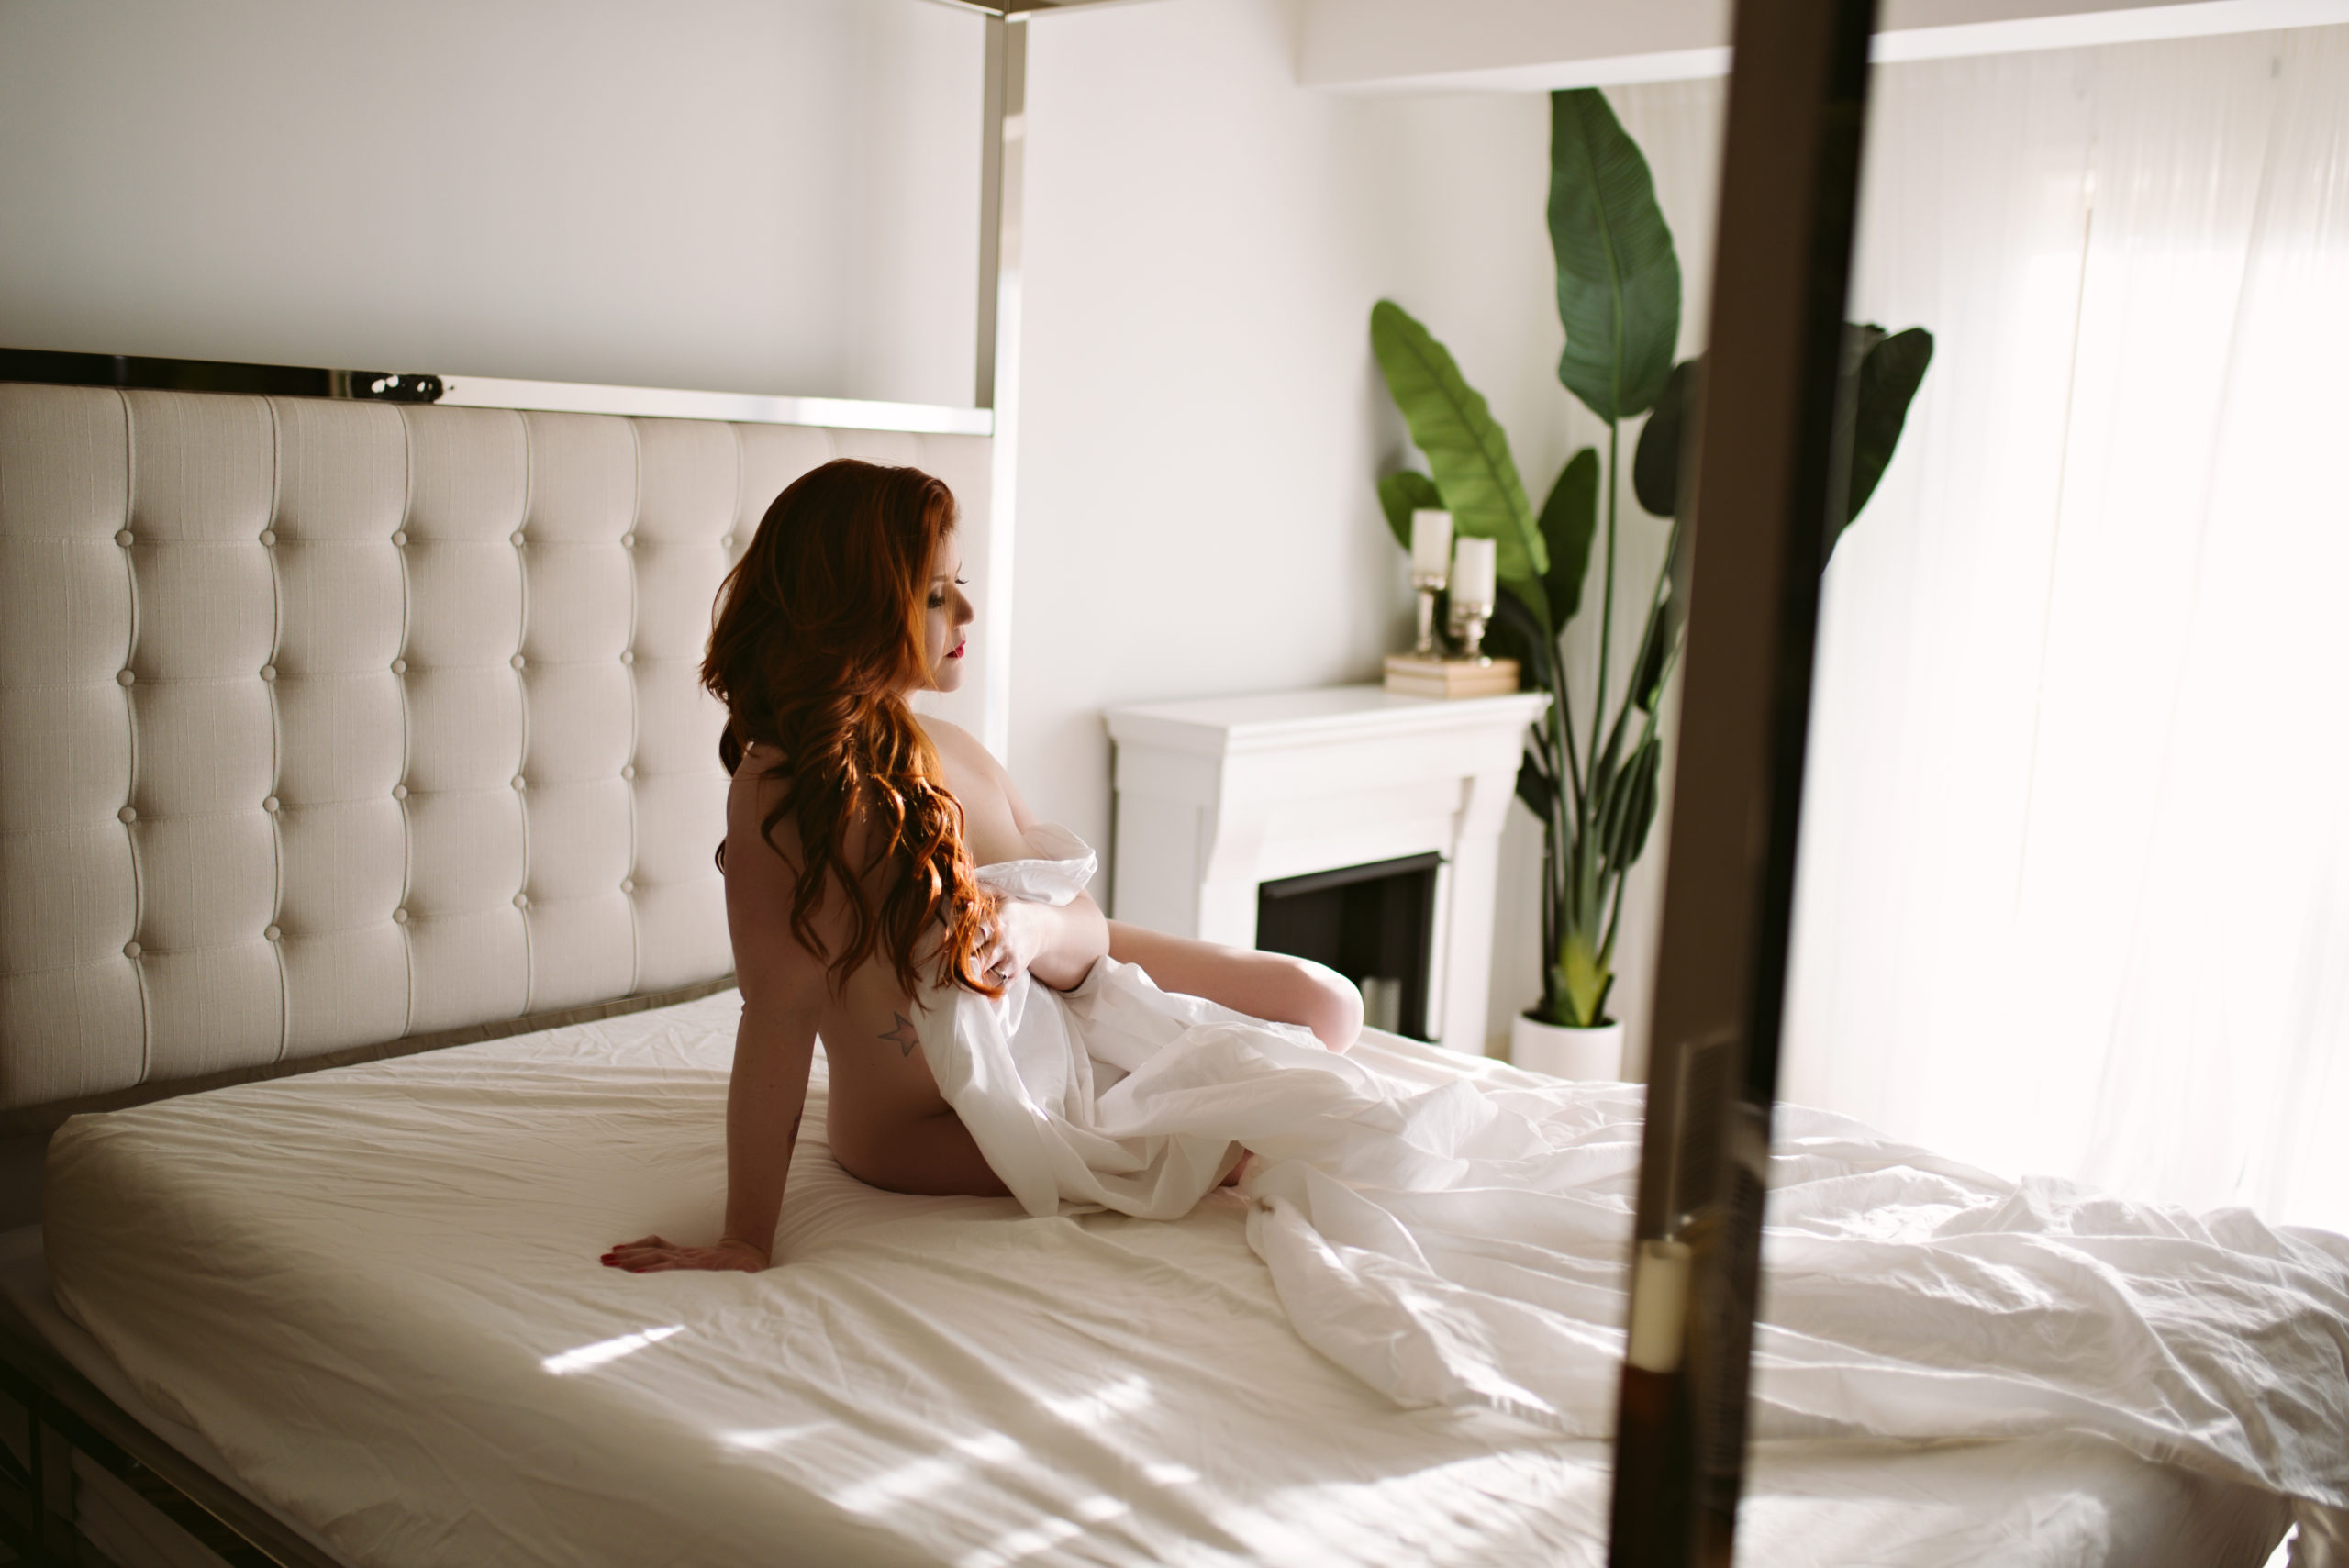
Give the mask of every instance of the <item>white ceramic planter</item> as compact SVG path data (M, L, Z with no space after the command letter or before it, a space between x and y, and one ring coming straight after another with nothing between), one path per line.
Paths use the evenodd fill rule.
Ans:
M1520 1014L1511 1021L1511 1059L1517 1066L1564 1079L1614 1082L1622 1079L1624 1029L1620 1021L1589 1028L1570 1028L1553 1025Z

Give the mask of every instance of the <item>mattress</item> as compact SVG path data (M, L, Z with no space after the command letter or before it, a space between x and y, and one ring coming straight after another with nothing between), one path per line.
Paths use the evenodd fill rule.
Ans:
M596 1262L610 1242L642 1234L715 1236L723 1203L723 1106L738 999L731 993L659 1011L75 1119L50 1148L45 1243L58 1303L156 1415L201 1440L201 1458L353 1563L1011 1563L1600 1564L1609 1454L1505 1419L1396 1407L1297 1340L1245 1236L1241 1201L1220 1193L1175 1223L1096 1213L1030 1217L1009 1199L912 1197L871 1190L838 1170L821 1136L825 1080L819 1058L772 1270L761 1274L623 1274ZM2283 1529L2266 1496L2140 1461L2095 1438L2067 1437L1937 1448L1788 1442L1758 1447L1740 1531L1745 1560L1777 1564L2259 1564ZM1440 1062L1436 1049L1382 1036L1367 1048Z

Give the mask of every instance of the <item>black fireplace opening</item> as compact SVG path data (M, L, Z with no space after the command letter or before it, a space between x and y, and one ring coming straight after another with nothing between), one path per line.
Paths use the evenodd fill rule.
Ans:
M1426 1040L1431 943L1437 876L1443 856L1431 852L1259 884L1257 949L1308 958L1335 969L1363 988L1366 1024Z

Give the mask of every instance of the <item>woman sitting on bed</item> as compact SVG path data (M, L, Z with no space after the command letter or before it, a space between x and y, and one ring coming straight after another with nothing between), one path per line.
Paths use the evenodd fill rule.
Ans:
M1077 985L1105 952L1141 967L1159 984L1266 1019L1304 1025L1334 1051L1349 1047L1362 1025L1360 995L1335 972L1297 958L1223 948L1110 921L1085 894L1064 906L994 899L975 881L976 866L1030 857L1031 817L1005 769L964 729L910 711L912 692L958 688L974 607L963 590L954 501L945 484L917 470L840 460L810 471L779 495L725 584L702 679L729 712L720 752L732 776L721 862L742 1009L728 1103L729 1187L725 1236L713 1246L676 1245L655 1236L617 1246L602 1262L630 1271L767 1268L818 1037L824 1040L830 1077L827 1135L838 1163L870 1184L905 1193L998 1195L1007 1191L939 1090L916 1040L914 996L930 984L953 984L991 995L1021 972L1061 990Z

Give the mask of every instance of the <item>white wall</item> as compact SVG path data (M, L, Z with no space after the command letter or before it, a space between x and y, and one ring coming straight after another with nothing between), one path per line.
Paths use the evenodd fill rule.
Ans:
M406 0L395 5L318 4L314 0L93 0L88 5L18 0L0 14L0 344L28 348L966 404L972 399L981 34L976 17L919 0Z
M1369 306L1390 295L1427 321L1496 407L1537 502L1569 453L1569 402L1553 372L1561 344L1546 229L1548 102L1542 95L1364 97L1300 88L1295 77L1297 9L1277 0L1174 0L1038 19L1030 45L1027 290L1010 765L1038 811L1106 844L1111 809L1105 706L1376 679L1380 656L1408 639L1410 601L1402 560L1375 507L1375 480L1405 462L1406 440L1368 350ZM1520 920L1501 940L1523 950L1516 981L1534 975L1531 894L1539 832L1523 834ZM1497 996L1497 1028L1531 995Z

